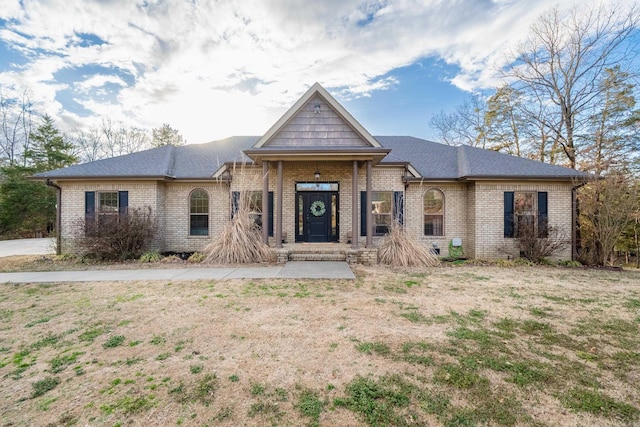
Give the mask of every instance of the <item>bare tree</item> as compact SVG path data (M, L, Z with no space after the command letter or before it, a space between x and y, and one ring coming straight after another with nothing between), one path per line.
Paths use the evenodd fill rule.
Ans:
M570 167L576 168L578 151L576 135L585 123L586 115L591 107L603 94L605 89L601 83L606 77L605 70L621 64L623 71L629 71L631 48L627 46L630 37L640 21L638 6L634 5L627 10L609 9L604 6L593 8L587 5L564 12L557 7L542 15L532 27L530 37L516 49L513 62L506 72L508 77L515 80L514 87L529 95L528 102L541 102L554 108L551 112L562 120L546 120L545 126L549 126L562 150Z
M79 157L82 161L92 161L131 153L147 149L151 147L149 136L145 130L134 127L126 127L122 122L114 122L110 119L104 119L100 126L89 127L87 130L77 129L72 138L76 147L75 155Z
M81 162L88 162L98 160L105 157L104 150L102 146L102 130L98 127L93 126L86 130L78 129L74 132L72 139L76 148L75 155L79 158Z
M486 104L482 98L476 95L466 100L462 105L458 106L454 112L450 113L441 112L431 118L430 124L438 133L439 138L449 145L468 145L482 148L486 148L487 144L487 127L485 122Z
M104 119L101 126L102 136L102 146L106 157L112 157L136 152L150 147L148 134L143 130L135 127L127 128L124 124L119 122L115 123L110 119Z
M579 195L580 211L580 223L582 243L582 252L580 256L583 262L604 265L611 265L614 261L614 251L624 231L639 213L640 209L640 187L638 182L630 179L622 173L612 173L597 181L593 182L583 187Z
M20 164L25 165L24 152L28 150L30 145L30 135L32 131L32 118L34 114L34 106L30 98L29 90L25 89L18 93L14 91L4 91L0 87L0 153L2 162L9 165Z

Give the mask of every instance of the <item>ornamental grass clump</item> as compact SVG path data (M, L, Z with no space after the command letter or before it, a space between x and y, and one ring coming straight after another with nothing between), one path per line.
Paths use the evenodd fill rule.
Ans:
M237 205L237 211L235 212L231 221L226 224L220 234L205 248L204 253L207 255L206 262L217 263L227 263L231 264L265 262L270 260L272 256L269 246L262 241L261 228L256 224L250 208L251 204L251 192L243 191L240 195Z
M388 234L384 236L378 247L378 263L395 267L433 267L439 265L439 261L436 255L426 248L405 232L404 228L400 224L395 224L391 226Z

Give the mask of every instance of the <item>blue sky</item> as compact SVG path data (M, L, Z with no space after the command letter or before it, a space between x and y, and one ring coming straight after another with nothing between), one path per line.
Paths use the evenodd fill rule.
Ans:
M443 110L451 111L472 93L489 89L500 83L498 72L510 50L526 36L528 28L538 15L556 4L569 8L578 2L571 0L325 0L318 2L303 0L109 0L4 0L0 13L0 88L4 97L27 90L40 111L51 115L63 132L95 126L105 119L148 129L167 123L180 131L189 143L199 143L234 135L258 135L264 133L315 81L321 83L373 135L408 135L434 139L429 117Z

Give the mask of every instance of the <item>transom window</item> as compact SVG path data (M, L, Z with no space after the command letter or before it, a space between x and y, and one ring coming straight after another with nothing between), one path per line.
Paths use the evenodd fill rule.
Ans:
M424 235L431 236L443 236L444 208L444 194L439 189L428 189L424 195Z
M190 195L190 223L189 234L195 236L205 236L209 234L209 197L207 192L203 189L194 189Z

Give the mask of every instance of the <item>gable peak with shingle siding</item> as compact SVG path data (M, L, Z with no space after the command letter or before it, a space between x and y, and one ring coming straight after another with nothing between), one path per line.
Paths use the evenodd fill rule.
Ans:
M329 140L330 144L322 144L321 147L341 146L366 146L378 148L382 148L378 141L324 88L317 81L254 145L253 149L258 149L268 146L275 140L276 144L281 144L285 142L281 132L296 132L301 130L288 126L292 124L307 124L314 122L318 125L324 126L323 120L327 119L332 124L341 124L335 122L336 117L347 127L343 127L337 132L348 132L343 135L346 141L342 142L340 135L330 136L330 138L323 138L324 143ZM315 108L315 103L320 103L320 111L318 117L309 122L309 115L316 115ZM302 119L302 123L293 123L298 118ZM291 138L287 138L287 144L291 144ZM323 106L327 114L324 118ZM304 138L311 139L318 141L318 138ZM283 136L291 137L290 133ZM353 134L349 133L350 128Z
M331 105L320 96L316 94L292 116L286 124L269 140L261 148L289 148L293 149L307 147L322 148L366 146L372 146L359 133L355 131L351 124L337 113Z

